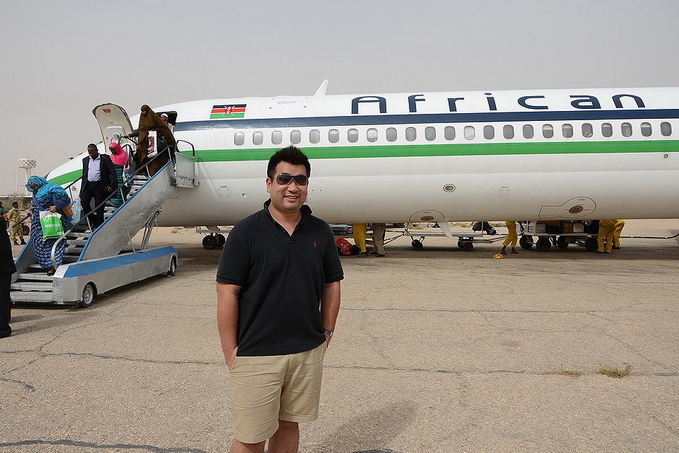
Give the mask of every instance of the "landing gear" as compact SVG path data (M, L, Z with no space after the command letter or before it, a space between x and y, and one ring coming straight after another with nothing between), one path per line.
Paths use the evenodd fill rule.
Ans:
M217 238L213 235L207 235L203 238L202 243L203 247L208 250L211 250L216 248L218 243Z
M420 251L423 249L423 245L421 241L416 239L414 239L413 241L412 239L411 245L415 250Z

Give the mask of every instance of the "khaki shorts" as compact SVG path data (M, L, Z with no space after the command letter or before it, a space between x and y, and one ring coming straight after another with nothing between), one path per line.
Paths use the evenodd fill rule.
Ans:
M268 439L278 430L278 420L293 422L309 422L317 419L319 406L324 354L328 344L324 342L317 348L297 354L270 356L241 356L237 357L230 371L230 380L234 433L234 437L242 443L258 443Z

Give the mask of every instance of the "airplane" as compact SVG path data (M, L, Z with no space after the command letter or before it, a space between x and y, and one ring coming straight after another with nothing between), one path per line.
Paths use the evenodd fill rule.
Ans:
M480 219L582 220L616 218L679 218L679 88L560 89L427 92L326 95L326 80L313 96L226 98L184 102L152 108L157 114L168 113L178 144L178 153L192 158L193 183L177 188L163 204L158 226L203 226L232 225L260 208L268 197L265 190L266 162L274 152L289 145L297 146L309 156L312 166L307 203L316 215L329 223L392 223L474 221ZM130 119L123 108L107 103L93 110L102 130L101 153L111 140L124 143L139 115ZM48 173L48 180L66 186L81 177L81 158L75 158Z

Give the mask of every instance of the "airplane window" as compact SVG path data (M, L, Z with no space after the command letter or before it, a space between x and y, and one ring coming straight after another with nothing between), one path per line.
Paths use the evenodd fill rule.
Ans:
M464 135L465 139L469 140L473 140L475 137L475 128L472 126L465 126L464 131Z
M444 136L446 140L450 140L450 141L454 140L456 135L454 126L446 126L444 130Z
M392 127L386 129L386 137L387 141L392 142L396 141L397 139L397 129L396 129Z
M609 123L603 123L601 127L603 137L611 137L613 134L613 128L611 124Z
M543 137L546 138L551 138L554 136L554 132L553 127L551 124L544 124L542 128Z
M514 137L514 127L511 125L504 125L503 128L503 137L506 139L513 139Z
M357 129L353 129L353 128L348 130L348 141L352 143L356 143L358 141L359 135Z
M650 137L652 134L652 127L650 123L646 122L645 122L641 124L641 132L644 137Z
M573 126L570 124L563 124L562 127L562 134L564 138L572 138L574 134L573 130Z
M523 137L529 139L534 137L534 129L532 125L528 124L527 124L523 126Z
M319 143L320 141L320 131L315 129L313 129L309 131L309 141L312 143Z
M263 133L260 131L257 131L253 132L253 144L257 145L261 145L263 142Z
M290 140L292 144L299 144L301 141L301 132L298 130L292 130L290 134Z
M337 129L330 129L328 133L328 138L331 143L336 143L338 142L340 137L339 132Z
M234 136L234 141L235 145L240 146L244 144L245 138L245 134L242 132L236 132Z
M373 142L377 141L378 137L378 133L376 129L374 128L369 128L367 131L367 139L369 142Z
M487 140L493 139L495 135L495 131L493 126L491 125L486 125L483 130L484 136L484 138L489 139Z
M670 123L668 122L662 122L661 125L661 134L666 137L671 135L672 133L672 127Z
M622 135L625 137L629 137L632 136L632 127L630 123L622 123L621 128Z
M583 123L582 126L582 133L583 137L587 138L591 138L593 135L593 128L592 124L588 123Z
M415 128L413 127L410 127L406 128L406 140L411 141L412 141L416 140L417 136L417 132Z
M436 139L436 129L430 126L425 128L425 139L428 141L432 141Z
M273 144L281 144L282 142L282 132L280 131L274 130L276 131L272 131L271 138Z

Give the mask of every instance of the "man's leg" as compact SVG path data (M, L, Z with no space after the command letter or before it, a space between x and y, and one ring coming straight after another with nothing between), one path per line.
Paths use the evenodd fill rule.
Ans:
M299 427L298 423L279 420L279 427L275 434L269 439L269 444L268 453L297 453L299 446Z
M254 444L246 444L241 442L234 438L231 448L230 453L263 453L264 451L265 442L262 442Z
M80 193L81 205L83 210L83 214L89 214L93 207L91 203L93 196L92 190L90 186L88 186ZM88 220L91 225L95 223L95 215L91 213L88 217Z
M95 228L102 224L104 220L104 213L105 207L103 204L106 199L108 195L104 190L100 188L100 189L95 192L94 196L95 202L95 206L101 205L96 211L96 217L95 224L94 228Z

